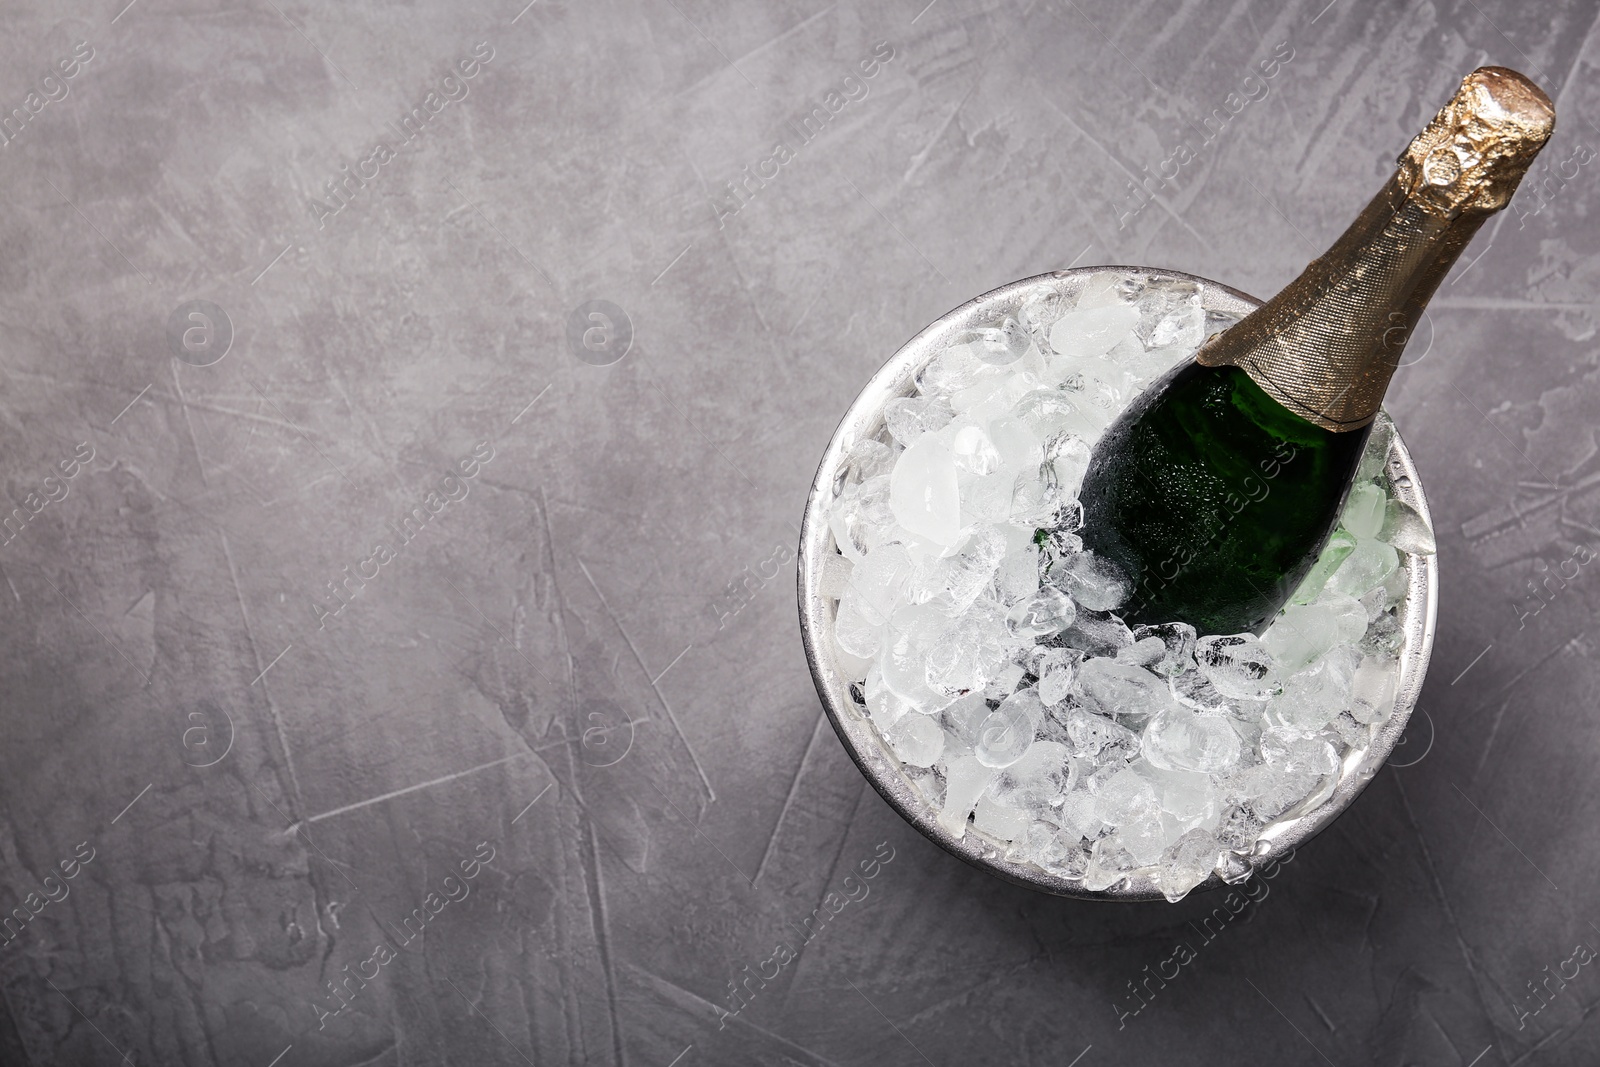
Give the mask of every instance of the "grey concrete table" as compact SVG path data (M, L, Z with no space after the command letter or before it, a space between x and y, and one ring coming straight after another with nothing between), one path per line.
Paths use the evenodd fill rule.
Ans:
M0 1061L7 1065L786 1064L1588 1064L1600 1057L1596 816L1600 355L1596 5L1481 0L1120 5L1101 0L903 0L866 4L472 0L466 4L25 0L0 12L0 460L4 473L0 905L15 910L0 945ZM797 637L792 560L804 490L837 419L868 374L923 323L993 285L1071 263L1164 264L1269 296L1339 232L1462 75L1484 61L1522 68L1558 99L1559 129L1534 177L1443 285L1389 401L1424 473L1440 531L1443 595L1433 673L1406 744L1353 810L1251 895L1122 908L1044 898L985 877L927 844L866 787L821 716Z

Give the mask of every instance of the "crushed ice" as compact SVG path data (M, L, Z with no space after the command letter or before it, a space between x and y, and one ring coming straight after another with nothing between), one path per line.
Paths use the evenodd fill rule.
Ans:
M828 517L840 552L823 566L823 594L837 599L835 656L874 727L946 831L982 834L1007 856L1099 891L1144 868L1174 901L1216 872L1235 881L1266 823L1322 803L1337 783L1344 756L1368 745L1393 708L1403 634L1396 610L1407 589L1406 555L1434 551L1433 535L1419 513L1388 493L1384 466L1393 426L1380 414L1339 525L1310 575L1266 633L1202 637L1182 622L1129 629L1115 613L1131 591L1120 569L1083 549L1077 494L1093 444L1137 393L1233 320L1202 309L1198 286L1185 280L1107 270L1088 278L1075 302L1050 283L1041 286L1008 316L957 337L919 370L913 394L887 403L884 431L853 446Z

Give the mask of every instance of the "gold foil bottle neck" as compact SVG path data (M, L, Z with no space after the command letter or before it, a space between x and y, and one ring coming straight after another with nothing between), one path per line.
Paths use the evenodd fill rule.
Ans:
M1450 218L1464 210L1496 211L1506 206L1525 172L1554 129L1554 108L1547 95L1523 75L1503 67L1482 67L1466 76L1454 97L1414 139L1398 159L1401 189L1427 210Z
M1278 294L1233 327L1215 336L1196 353L1195 360L1204 366L1237 366L1280 405L1322 428L1338 432L1362 429L1375 417L1402 352L1429 299L1485 219L1505 206L1555 126L1553 108L1546 94L1522 75L1504 68L1482 67L1466 77L1457 93L1401 154L1396 172L1333 245Z

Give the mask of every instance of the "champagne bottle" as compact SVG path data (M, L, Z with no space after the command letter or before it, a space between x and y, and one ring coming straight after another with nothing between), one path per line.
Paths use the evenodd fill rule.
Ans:
M1152 385L1109 427L1095 448L1080 492L1085 546L1127 569L1134 592L1119 612L1129 624L1185 621L1204 634L1262 632L1306 575L1334 529L1386 387L1425 304L1486 218L1505 207L1554 125L1552 102L1533 82L1506 68L1484 67L1465 77L1458 92L1400 155L1396 172L1331 248L1267 303L1204 344L1193 358Z

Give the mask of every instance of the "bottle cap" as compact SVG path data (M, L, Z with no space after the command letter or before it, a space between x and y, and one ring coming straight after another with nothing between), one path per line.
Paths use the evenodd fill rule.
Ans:
M1451 218L1464 211L1492 212L1505 207L1540 149L1548 140L1554 128L1554 105L1540 88L1517 71L1491 66L1477 69L1465 77L1455 95L1398 158L1398 180L1405 194L1431 213Z

